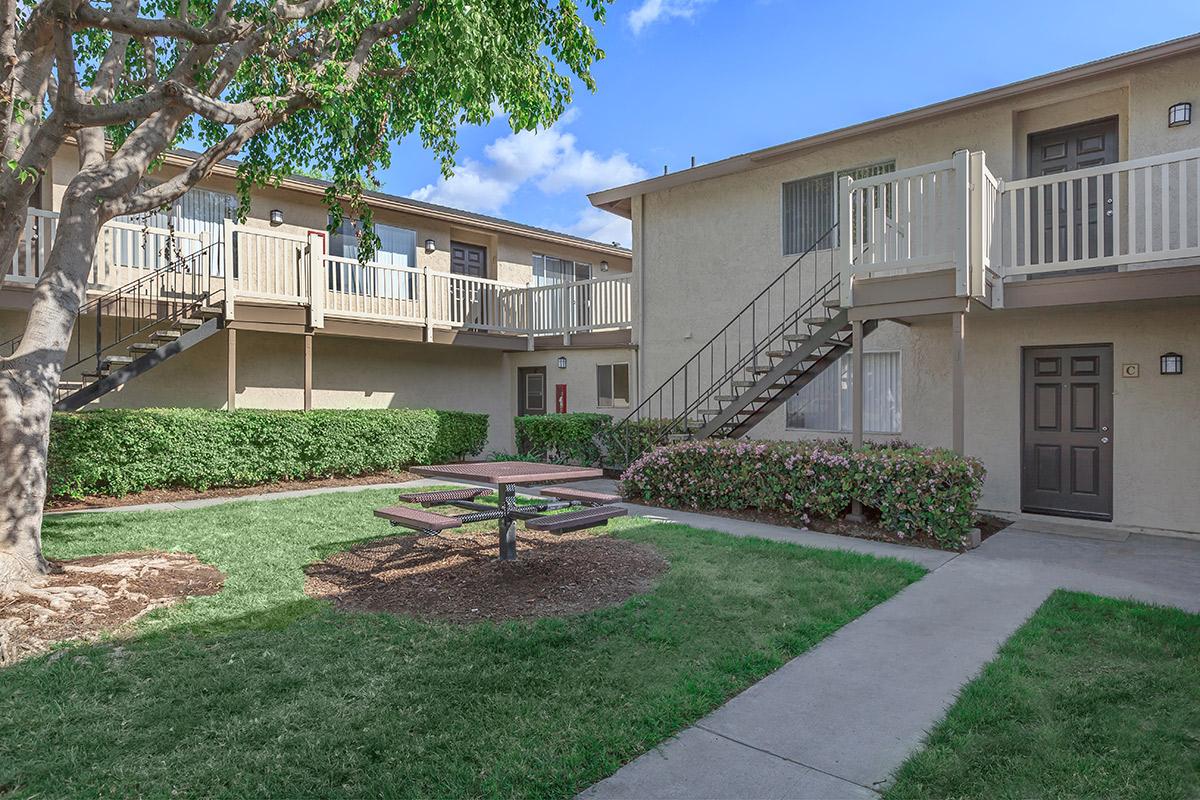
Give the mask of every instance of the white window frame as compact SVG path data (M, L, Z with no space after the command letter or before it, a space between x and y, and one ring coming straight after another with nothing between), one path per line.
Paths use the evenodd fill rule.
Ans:
M903 399L904 383L904 355L902 350L895 348L874 350L864 350L864 356L879 354L896 354L898 383L896 395L897 413L900 422L896 429L887 431L864 429L864 434L894 436L902 434L904 425ZM842 435L852 432L852 419L846 424L850 427L835 429L793 426L788 420L790 405L798 393L784 403L785 430L800 432ZM839 385L837 406L840 418L842 406L841 388ZM826 369L839 369L840 359ZM848 352L840 358L851 359L853 354ZM848 387L846 391L853 391Z
M850 168L812 174L781 183L780 192L780 249L783 256L798 256L806 250L797 250L790 252L786 241L787 227L787 209L785 205L788 187L805 181L809 181L829 176L831 180L831 196L832 212L830 217L833 225L839 222L838 191L840 177L847 176L858 179L883 174L896 171L896 159L892 158ZM837 246L838 239L836 235L815 249L821 251L832 249ZM825 231L818 231L813 234L819 236L824 235Z
M629 408L632 394L632 375L630 362L614 362L596 365L596 375L597 381L596 386L597 408ZM625 367L627 376L626 383L626 397L621 400L616 397L615 384L615 368L621 366ZM604 403L600 391L600 380L599 371L606 368L609 370L610 391L612 395L608 403Z
M536 286L555 285L563 283L571 283L580 280L590 280L594 275L594 266L589 262L581 262L544 253L534 252L532 256L532 285ZM545 275L545 262L547 258L553 259L561 264L571 264L571 272L572 278L568 280L548 280ZM582 279L576 277L580 266L586 267L588 278ZM541 261L542 276L538 276L539 260Z

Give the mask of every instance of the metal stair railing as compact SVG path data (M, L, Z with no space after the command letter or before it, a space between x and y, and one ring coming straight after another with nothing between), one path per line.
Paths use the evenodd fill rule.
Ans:
M125 344L139 334L185 316L210 303L223 292L223 286L214 290L212 268L220 252L220 244L214 244L157 269L83 304L76 313L72 334L61 374L94 360L94 370L98 373L108 352ZM16 352L22 338L18 336L0 344L0 356L11 356Z
M824 303L837 297L841 274L837 267L836 233L838 228L836 224L817 239L690 358L614 427L610 459L626 465L636 455L661 443L671 435L693 433L691 415L738 376L763 362L774 343L783 341L785 334L806 332L805 317L818 310L825 311Z

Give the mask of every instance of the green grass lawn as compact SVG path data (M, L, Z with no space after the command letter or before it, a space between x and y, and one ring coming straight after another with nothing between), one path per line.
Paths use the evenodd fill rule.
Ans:
M840 552L818 551L629 517L611 524L613 535L655 545L672 565L653 592L609 609L564 619L458 626L376 614L339 612L304 595L302 566L353 544L395 532L370 511L395 502L395 490L371 490L266 502L242 502L189 511L88 514L46 519L47 554L56 558L151 548L191 552L227 574L224 591L155 614L143 622L134 641L73 647L67 658L31 660L0 671L0 796L291 797L565 797L600 779L924 574L920 566Z
M928 746L902 766L887 800L942 798L1077 798L1169 800L1200 797L1200 615L1070 592L1058 592L1013 636L981 676L967 686L945 720L932 732Z

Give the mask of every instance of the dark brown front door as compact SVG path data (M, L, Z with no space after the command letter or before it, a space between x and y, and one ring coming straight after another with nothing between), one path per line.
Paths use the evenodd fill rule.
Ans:
M1036 206L1030 206L1030 213L1035 214L1034 228L1042 231L1042 237L1031 243L1038 264L1083 259L1085 251L1093 258L1113 256L1112 223L1098 226L1098 214L1111 216L1113 196L1112 175L1086 177L1043 189ZM1118 139L1118 119L1114 117L1070 127L1031 134L1028 141L1028 175L1033 177L1074 171L1116 162L1119 158ZM1069 259L1068 236L1073 237ZM1098 241L1099 230L1103 230L1103 241ZM1086 185L1086 210L1083 205ZM1054 249L1057 236L1057 258Z
M476 277L486 277L487 269L487 249L481 246L451 242L451 272L455 274Z
M1022 510L1029 512L1110 520L1112 516L1112 464L1113 460L1112 403L1113 381L1111 344L1051 347L1030 347L1023 350L1022 455Z
M522 367L517 370L518 388L518 416L546 414L546 367Z

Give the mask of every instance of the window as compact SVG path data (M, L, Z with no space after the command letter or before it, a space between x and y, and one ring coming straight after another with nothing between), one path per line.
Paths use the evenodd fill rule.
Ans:
M788 429L844 433L852 430L852 393L851 354L846 354L787 401L786 424ZM901 433L901 360L899 351L867 352L863 354L864 388L864 431L872 433Z
M597 382L598 396L597 405L601 408L627 408L630 404L630 376L628 363L597 365Z
M857 180L895 171L895 161L890 161L841 171L827 173L789 182L783 184L782 203L783 255L797 255L803 253L819 241L832 227L836 220L837 191L838 179L844 176ZM837 242L831 237L830 241L820 242L820 249L830 249Z
M370 266L333 261L329 263L329 289L386 298L413 299L416 294L417 274ZM373 228L381 243L370 264L388 267L416 268L416 231L394 226L376 223ZM358 233L352 220L344 218L341 226L331 234L329 246L330 255L357 262L360 252Z
M578 262L535 253L533 257L533 274L535 287L561 283L588 280L592 278L592 264L583 262Z

